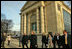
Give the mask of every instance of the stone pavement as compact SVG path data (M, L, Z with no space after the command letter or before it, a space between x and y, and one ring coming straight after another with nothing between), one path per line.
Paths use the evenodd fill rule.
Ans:
M19 45L19 44L18 40L14 39L11 39L10 45L8 45L8 41L6 39L5 44L5 48L20 48L18 47Z
M23 46L19 47L19 43L18 39L11 39L10 45L8 45L8 41L6 39L5 44L5 48L23 48L21 47ZM41 41L39 39L38 46L39 44L38 48L41 48ZM28 46L30 49L30 43L29 41ZM21 45L22 45L22 44L21 43ZM26 46L25 47L26 49ZM45 46L44 47L45 49Z
M19 43L18 39L11 39L10 45L8 45L8 41L6 39L5 44L5 48L23 48L21 47L23 46L19 47ZM29 45L29 44L28 43L28 45ZM25 48L26 48L26 47L25 46Z

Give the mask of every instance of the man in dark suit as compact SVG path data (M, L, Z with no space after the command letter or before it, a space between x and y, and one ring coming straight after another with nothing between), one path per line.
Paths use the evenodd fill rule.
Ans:
M61 37L59 33L57 33L56 40L58 47L59 49L61 45Z
M43 48L44 43L46 48L47 48L46 43L47 45L47 41L45 33L43 33L42 36L42 48Z
M21 47L22 37L23 37L22 34L20 34L19 39L19 47Z
M64 35L62 37L62 42L63 48L72 48L70 47L71 45L70 46L71 42L70 44L71 39L71 35L68 34L66 30L65 29L63 33Z
M25 47L23 46L27 45L26 46L28 49L28 44L27 46L28 41L28 37L25 32L22 38L22 46L24 49Z
M37 37L33 31L32 32L30 38L30 48L37 48Z

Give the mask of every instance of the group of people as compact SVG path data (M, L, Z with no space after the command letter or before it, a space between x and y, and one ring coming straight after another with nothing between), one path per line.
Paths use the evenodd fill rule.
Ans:
M55 31L53 34L49 33L46 37L45 33L43 33L42 38L42 48L43 48L44 44L46 48L58 48L56 47L61 48L71 48L71 35L68 34L66 30L64 30L63 33L63 35L61 35L58 33L55 34ZM38 48L37 41L37 35L35 35L35 34L32 30L31 36L27 36L25 32L22 38L22 48L23 46L23 49L25 44L28 49L28 44L27 46L29 40L30 42L30 48Z
M61 35L58 33L53 32L52 35L50 32L48 35L44 33L42 35L42 49L44 45L46 48L57 48L58 45L58 48L71 48L71 35L69 34L68 33L65 29L63 32L63 35ZM23 46L26 46L28 48L38 48L37 39L38 41L37 36L34 31L32 31L30 36L28 36L25 32L24 35L20 36L19 41L19 45L21 41L22 47L22 48L26 48ZM1 43L4 48L4 44L6 40L6 35L4 33L1 37ZM11 36L9 35L7 36L8 40L8 46L10 44ZM30 47L28 46L28 42L30 42ZM3 37L2 38L2 36L3 36Z
M46 38L46 35L43 34L42 39L42 49L44 44L46 48L57 48L58 45L58 48L71 48L71 35L68 34L66 30L64 30L63 33L63 35L58 34L60 33L55 34L55 31L52 35L50 32Z
M22 48L26 48L23 46L27 46L25 47L29 48L27 44L28 44L28 41L30 41L30 48L37 48L37 37L33 31L32 32L30 36L28 36L25 32L22 38L22 42L21 40L22 44Z

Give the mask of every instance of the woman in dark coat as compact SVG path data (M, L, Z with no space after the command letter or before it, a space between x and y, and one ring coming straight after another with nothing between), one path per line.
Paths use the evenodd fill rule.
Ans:
M33 31L32 32L32 33L30 37L30 48L37 48L37 37Z

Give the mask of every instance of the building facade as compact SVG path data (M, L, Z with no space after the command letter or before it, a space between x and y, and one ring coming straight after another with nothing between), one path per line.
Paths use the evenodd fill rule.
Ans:
M21 33L23 34L24 33L28 33L26 34L30 35L32 30L36 31L34 32L38 34L44 33L43 32L48 34L50 32L60 33L62 35L63 34L63 30L65 30L65 29L69 31L67 32L71 31L71 9L66 5L65 5L63 1L27 1L25 5L21 8L21 15L20 13L21 17Z

